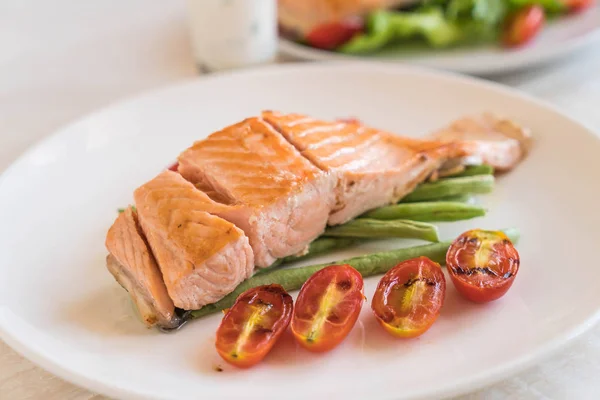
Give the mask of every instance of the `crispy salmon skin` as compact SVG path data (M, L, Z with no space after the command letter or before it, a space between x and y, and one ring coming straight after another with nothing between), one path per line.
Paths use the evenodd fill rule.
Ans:
M177 327L180 322L175 312L173 302L169 296L160 271L138 223L137 213L129 206L118 217L107 233L106 246L110 254L106 257L107 267L116 280L128 291L146 325L151 326L156 324L165 328Z

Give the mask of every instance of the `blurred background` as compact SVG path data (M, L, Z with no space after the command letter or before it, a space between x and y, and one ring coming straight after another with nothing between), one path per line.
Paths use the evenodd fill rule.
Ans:
M597 39L600 23L598 5L593 0L534 0L542 3L576 1L590 4L587 9L575 14L562 12L545 17L546 23L521 47L507 47L498 38L502 24L496 15L494 24L486 26L495 36L453 49L451 42L433 47L415 26L415 33L388 41L387 45L372 52L325 51L305 45L307 38L299 34L300 25L315 30L312 24L320 24L319 4L331 3L337 8L344 1L309 1L288 0L286 21L280 25L275 19L276 0L75 1L57 0L48 3L32 0L0 1L0 170L2 170L31 143L68 121L121 98L152 88L197 76L200 69L239 68L273 59L288 61L304 56L303 58L328 59L337 57L355 56L367 61L385 56L396 58L399 63L416 62L430 67L454 67L455 70L477 70L488 78L515 86L552 101L578 118L598 123L598 115L591 111L595 104L572 101L585 93L599 90L600 46ZM334 29L322 24L316 26L317 45L324 37L334 42L351 39L358 46L381 36L379 33L365 33L365 18L375 13L375 21L386 21L390 16L380 11L343 14L342 21L351 21L359 30ZM453 39L479 37L455 21L450 26L441 13L444 6L434 5L434 27L451 26ZM473 8L472 4L522 2L531 0L452 0L449 4L466 4L467 13L485 17L486 7ZM280 26L286 38L281 46L287 50L286 54L277 53L276 35ZM416 21L422 23L422 14L433 12L416 10ZM407 10L395 22L405 26ZM297 7L304 22L293 22ZM348 1L347 3L378 3L376 1ZM504 65L512 68L503 72Z
M352 59L414 65L476 75L511 86L550 102L567 114L600 132L600 12L595 0L389 0L177 0L164 1L144 0L56 0L52 1L4 0L0 6L0 173L29 146L68 122L114 102L153 89L217 71L250 68L264 64L302 61ZM560 354L528 372L472 395L468 398L596 398L600 388L595 371L600 371L600 333L597 329ZM100 397L64 382L32 365L0 342L0 399L87 399Z

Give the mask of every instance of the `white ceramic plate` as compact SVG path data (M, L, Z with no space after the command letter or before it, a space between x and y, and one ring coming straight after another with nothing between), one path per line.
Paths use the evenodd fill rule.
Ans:
M301 59L310 60L362 60L411 64L464 73L484 75L511 71L549 62L558 58L567 56L576 50L600 38L600 4L584 13L562 18L546 26L533 43L522 48L514 50L505 49L497 46L479 47L467 47L444 50L437 50L424 47L408 49L396 46L371 55L361 56L354 56L319 50L284 39L280 39L280 51L287 55Z
M110 107L71 125L31 149L4 174L0 186L0 335L7 343L48 370L79 385L119 398L149 398L172 399L197 398L224 399L308 398L387 399L446 396L472 390L515 372L588 328L598 316L600 269L596 264L600 214L596 212L599 195L600 141L582 126L545 105L503 87L476 80L403 67L360 64L309 64L272 67L210 77L170 88ZM473 305L461 299L450 284L441 318L427 334L412 341L393 340L377 326L366 303L358 324L341 347L323 356L306 353L286 337L259 367L246 371L233 370L221 362L212 346L220 315L191 323L172 335L145 329L137 319L126 294L104 268L104 236L120 207L129 203L133 189L156 174L193 141L263 109L302 112L325 118L356 116L370 124L403 134L420 135L464 114L490 110L507 115L532 128L536 139L532 154L514 172L501 178L494 193L482 199L491 211L484 219L442 225L441 236L450 239L470 227L499 228L517 225L521 230L522 269L507 297L488 305ZM408 244L393 240L371 243L315 261L333 260ZM370 299L378 279L367 279L366 294Z

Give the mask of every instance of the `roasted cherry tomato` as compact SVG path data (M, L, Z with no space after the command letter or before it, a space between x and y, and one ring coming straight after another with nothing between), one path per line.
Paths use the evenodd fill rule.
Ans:
M293 310L293 299L280 285L272 284L257 287L250 289L239 296L234 304L226 313L216 333L216 348L220 356L227 362L237 367L248 368L260 362L268 353L289 324Z
M292 332L299 343L308 350L316 352L324 352L332 349L342 342L356 323L364 301L362 276L358 271L349 265L335 265L324 268L312 275L303 285L297 298L291 325Z
M569 11L575 13L582 11L591 7L596 2L593 0L563 0Z
M305 40L312 46L320 49L331 50L335 49L348 41L357 34L361 32L363 28L362 22L355 20L349 20L349 21L329 23L318 26L308 33Z
M372 309L379 323L391 334L396 337L407 338L417 337L429 329L438 317L444 301L446 289L446 281L440 265L425 257L418 257L400 263L385 274L378 285L371 304Z
M544 24L545 18L544 8L539 5L530 5L519 10L508 18L505 28L504 27L503 41L506 46L513 47L522 45L530 41L540 30Z
M179 164L180 163L176 162L175 163L169 166L168 169L169 170L176 172L178 171L178 168Z
M471 230L462 234L451 245L446 256L447 269L456 288L464 297L474 302L482 303L498 299L506 293L511 286L518 272L520 261L519 254L508 237L501 231Z

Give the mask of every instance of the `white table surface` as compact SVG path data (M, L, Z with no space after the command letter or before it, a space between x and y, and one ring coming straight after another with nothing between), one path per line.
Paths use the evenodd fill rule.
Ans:
M56 0L50 1L6 0L0 3L0 173L29 146L69 121L115 101L147 90L194 77L197 73L190 53L183 0L133 0ZM600 325L593 330L536 366L509 379L461 398L469 399L599 399L600 392ZM586 124L600 134L600 42L558 64L521 73L497 77L495 79L553 103L566 113ZM20 356L0 341L0 399L105 399L99 396L65 382L42 370Z

